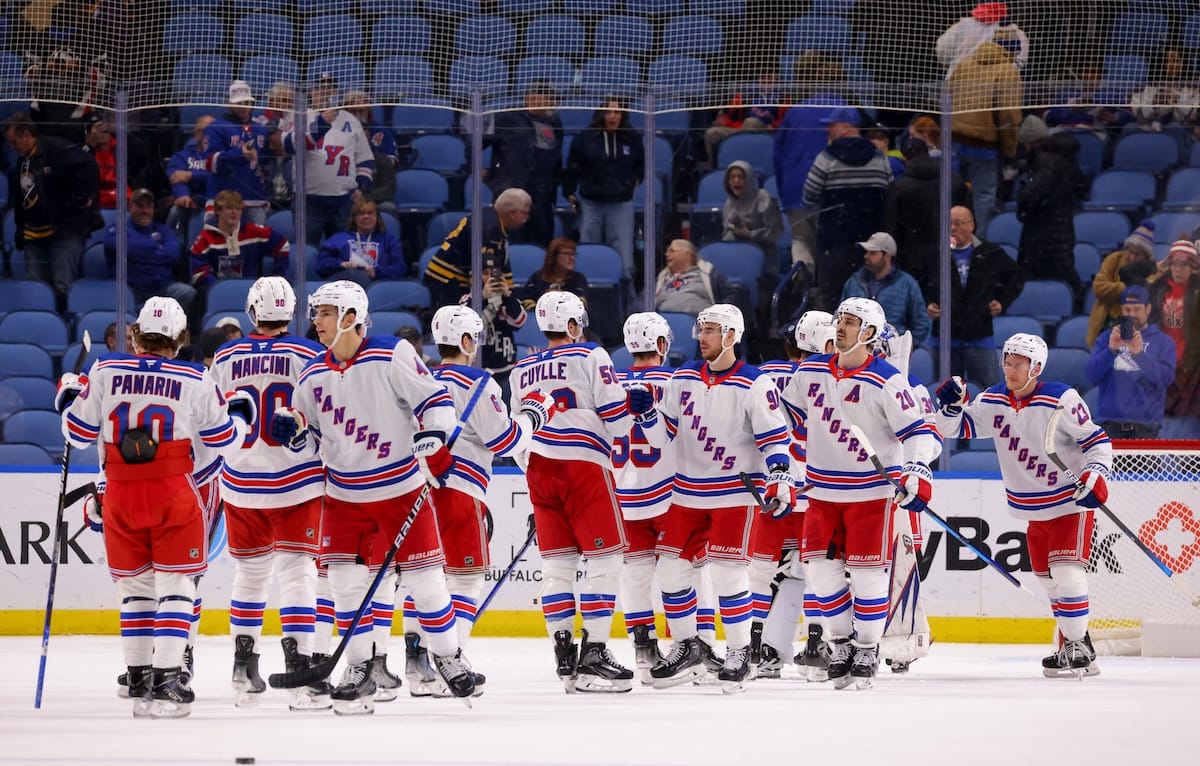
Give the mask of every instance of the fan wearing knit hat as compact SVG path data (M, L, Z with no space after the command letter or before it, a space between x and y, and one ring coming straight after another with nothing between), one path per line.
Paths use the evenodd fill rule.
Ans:
M1155 224L1154 220L1146 219L1126 238L1121 248L1107 255L1093 280L1092 287L1096 300L1090 314L1086 339L1090 347L1102 331L1116 323L1121 315L1119 300L1122 291L1132 285L1144 285L1155 270L1154 258Z
M1200 256L1194 243L1186 239L1180 239L1172 244L1168 254L1159 265L1159 274L1149 287L1150 310L1150 320L1175 342L1177 364L1182 361L1185 345L1187 319L1195 309L1195 297L1200 279Z

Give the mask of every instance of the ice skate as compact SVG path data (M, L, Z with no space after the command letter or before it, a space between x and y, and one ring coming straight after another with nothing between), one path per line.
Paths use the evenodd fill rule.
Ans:
M1082 641L1065 641L1058 651L1042 659L1043 675L1048 678L1079 678L1095 676L1100 675L1100 667L1094 663L1096 654L1090 638L1090 634L1086 633Z
M340 683L330 693L334 712L338 715L356 715L373 714L375 705L374 695L375 691L375 684L371 677L371 661L367 661L347 665L343 673Z
M850 671L850 676L857 688L861 690L872 688L878 665L878 645L870 645L866 646L854 645L854 659Z
M682 684L702 676L706 673L703 644L697 636L685 639L677 639L668 655L650 670L654 688L663 689Z
M420 634L414 632L404 634L405 646L405 677L408 682L410 695L414 697L430 697L441 690L441 682L429 659L428 651L422 643Z
M828 679L833 682L835 689L842 690L856 681L851 673L854 657L854 648L847 637L832 640L829 649Z
M474 681L475 689L470 696L474 699L482 696L485 690L486 676L472 670L471 675ZM438 688L433 692L432 696L438 699L451 698L455 696L444 683L439 683Z
M619 693L631 691L634 673L617 662L604 643L589 642L587 629L583 630L578 662L576 670L576 690L580 692Z
M822 639L823 633L822 626L814 624L808 626L808 637L804 650L795 656L794 662L801 667L807 681L812 682L823 682L829 679L828 671L830 655L829 648Z
M323 711L331 708L330 687L327 681L323 680L309 686L290 690L289 709L293 711ZM310 666L313 661L319 658L315 655L311 658L299 653L296 638L286 637L281 640L286 672L298 672Z
M650 636L650 625L635 626L632 635L635 651L635 664L638 671L638 677L643 685L652 685L652 680L649 672L651 668L663 659L657 639Z
M387 658L386 654L376 654L371 661L372 673L372 680L376 683L375 699L378 702L394 701L398 695L397 689L401 688L401 679L389 671L386 662Z
M131 693L130 675L135 675L134 686L138 686L139 680L143 675L149 676L151 670L150 666L136 666L127 668L127 672L119 674L117 678L118 689L117 690L117 696L122 699L128 699L132 697L140 696L140 693ZM149 698L148 693L145 697Z
M163 669L157 667L153 671L153 685L150 718L181 718L190 715L190 708L195 696L190 688L182 682L180 667Z
M764 627L764 623L757 621L751 623L749 661L751 666L757 666L761 661L761 655L762 635Z
M717 678L723 693L728 694L738 693L744 691L744 683L750 676L751 665L750 660L751 648L743 647L739 649L727 649L725 660L721 669L717 674Z
M885 661L893 674L906 674L909 670L912 662L893 660L890 659Z
M717 676L724 664L724 658L717 656L715 649L712 645L700 638L700 645L703 665L705 672L693 680L693 684L700 686L718 684Z
M572 633L565 630L555 631L553 638L556 663L556 672L565 689L566 693L570 694L576 692L577 672L579 655L578 646L574 643Z
M460 647L454 654L445 656L433 655L433 662L446 687L453 696L462 699L467 706L471 707L470 698L476 692L475 681L475 676Z
M239 635L234 637L235 652L231 683L235 693L234 700L235 707L250 707L257 706L267 686L259 674L259 655L254 652L255 640L252 636Z
M755 670L755 678L770 679L777 679L781 678L783 662L779 652L771 645L763 643L760 650L760 661Z
M126 673L121 674L118 678L119 683L123 682L124 686L119 686L118 694L123 697L133 699L133 717L150 717L152 712L152 668L148 666L129 666Z

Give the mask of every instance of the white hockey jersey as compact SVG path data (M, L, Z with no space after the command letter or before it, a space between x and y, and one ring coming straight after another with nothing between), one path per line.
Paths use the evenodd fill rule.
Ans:
M806 446L807 436L805 426L795 419L789 418L791 428L789 435L790 439L789 452L792 461L790 468L791 474L799 489L805 482ZM787 360L774 360L759 365L759 369L770 378L781 396L799 368L800 363Z
M842 503L888 498L894 494L894 488L877 473L866 452L850 434L849 425L859 425L891 475L898 477L905 462L915 461L930 465L940 453L942 440L935 427L924 420L922 407L904 375L880 357L872 357L858 369L844 369L836 365L837 356L815 355L805 360L784 391L783 398L790 415L807 428L807 453L806 478L813 486L807 495L811 498Z
M440 365L432 368L433 376L444 385L452 397L455 409L461 416L479 380L484 379L482 393L451 450L455 462L447 481L447 487L463 492L484 503L492 472L493 457L520 453L528 447L532 435L522 424L528 424L527 417L511 418L499 385L485 370L461 365Z
M779 396L771 380L756 367L740 361L719 374L710 371L706 362L693 361L676 370L667 385L659 409L665 429L654 427L647 429L647 438L656 445L665 445L664 434L673 441L676 463L673 503L689 508L708 509L753 505L754 501L738 476L743 471L761 487L765 480L766 458L780 458L789 463L789 427L781 410Z
M1108 477L1112 464L1111 443L1106 433L1092 420L1086 405L1074 389L1060 382L1038 382L1032 393L1024 399L1015 399L1003 381L982 392L955 417L938 413L938 426L942 432L960 439L983 438L994 439L1010 512L1015 517L1030 520L1052 519L1079 512L1073 498L1076 487L1045 454L1045 438L1050 419L1059 406L1064 409L1054 436L1055 452L1077 477L1085 467Z
M313 128L319 115L316 110L308 110L308 131L305 135L305 192L310 195L325 196L341 196L352 192L359 187L359 179L373 180L374 156L369 140L359 119L345 110L337 110L328 130L315 140ZM284 150L288 154L296 154L295 139L296 133L294 129L283 135Z
M672 445L657 447L650 445L640 425L635 424L629 435L613 439L612 461L617 495L624 519L633 521L653 518L666 512L670 506L675 475L675 462ZM667 367L638 367L617 371L617 378L623 383L639 382L649 384L660 402L665 387L673 372Z
M529 392L539 390L554 400L556 411L551 422L534 436L530 451L551 459L588 461L611 469L612 439L628 434L633 424L627 405L627 393L619 382L609 354L595 343L583 342L547 349L519 360L510 374L511 401L514 406Z
M309 443L298 453L279 443L270 436L271 417L277 408L293 406L294 391L301 372L311 360L323 354L324 350L319 344L300 337L285 335L274 337L252 335L222 346L215 354L211 374L223 392L246 391L258 402L259 418L250 436L240 449L228 456L221 471L222 497L232 505L243 508L286 508L322 496L324 489L324 468L313 444Z
M370 502L399 497L420 487L424 480L411 450L418 419L422 430L443 431L448 439L457 422L452 399L443 385L434 378L409 344L393 337L367 337L354 357L340 363L328 352L311 360L301 373L294 393L293 406L304 414L310 430L319 441L321 455L327 470L326 495L350 502Z

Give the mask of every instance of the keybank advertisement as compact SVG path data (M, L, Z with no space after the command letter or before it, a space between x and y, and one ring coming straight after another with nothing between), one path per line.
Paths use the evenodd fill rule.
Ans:
M937 478L932 507L966 538L1028 586L1037 599L1012 586L929 518L924 517L924 545L919 557L924 602L935 628L946 640L1047 641L1050 610L1029 564L1023 524L1007 514L1002 483L988 478ZM0 473L0 634L40 633L45 605L59 477L58 473ZM1110 505L1195 593L1200 590L1200 488L1194 482L1112 482ZM86 528L78 505L66 511L57 552L59 567L55 599L55 632L116 632L117 597L106 566L102 536ZM1168 579L1099 512L1093 542L1092 617L1129 618L1129 611L1150 608L1150 615L1169 621L1187 605ZM476 629L482 635L543 635L539 605L540 561L535 544L520 558ZM489 591L526 541L531 510L524 476L516 471L496 475L489 490L492 566L486 587ZM200 586L205 612L203 630L210 632L224 629L234 566L222 546ZM92 480L95 474L72 473L69 489Z

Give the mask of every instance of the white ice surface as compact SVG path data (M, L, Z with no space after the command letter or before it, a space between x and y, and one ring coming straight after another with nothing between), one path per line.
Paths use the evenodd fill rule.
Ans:
M228 681L232 652L228 637L203 637L196 651L196 704L184 720L133 720L129 701L116 698L115 676L123 667L117 637L53 637L42 710L33 709L39 642L38 638L0 638L0 764L49 765L233 764L236 757L254 756L257 766L292 764L516 765L685 764L879 764L933 766L1070 764L1138 766L1200 765L1200 661L1102 657L1102 675L1082 681L1043 679L1039 665L1045 646L938 645L904 677L884 672L870 691L835 691L827 684L807 684L795 678L755 682L741 695L725 696L715 687L688 687L659 691L641 687L622 695L565 695L554 675L549 639L476 639L468 650L475 668L488 676L487 693L468 710L460 701L409 698L378 704L374 715L341 719L330 713L289 713L283 692L269 690L257 709L233 709ZM277 640L264 639L263 675L281 668ZM632 662L629 644L615 640L612 647L621 661ZM397 639L390 667L403 670L402 645Z

